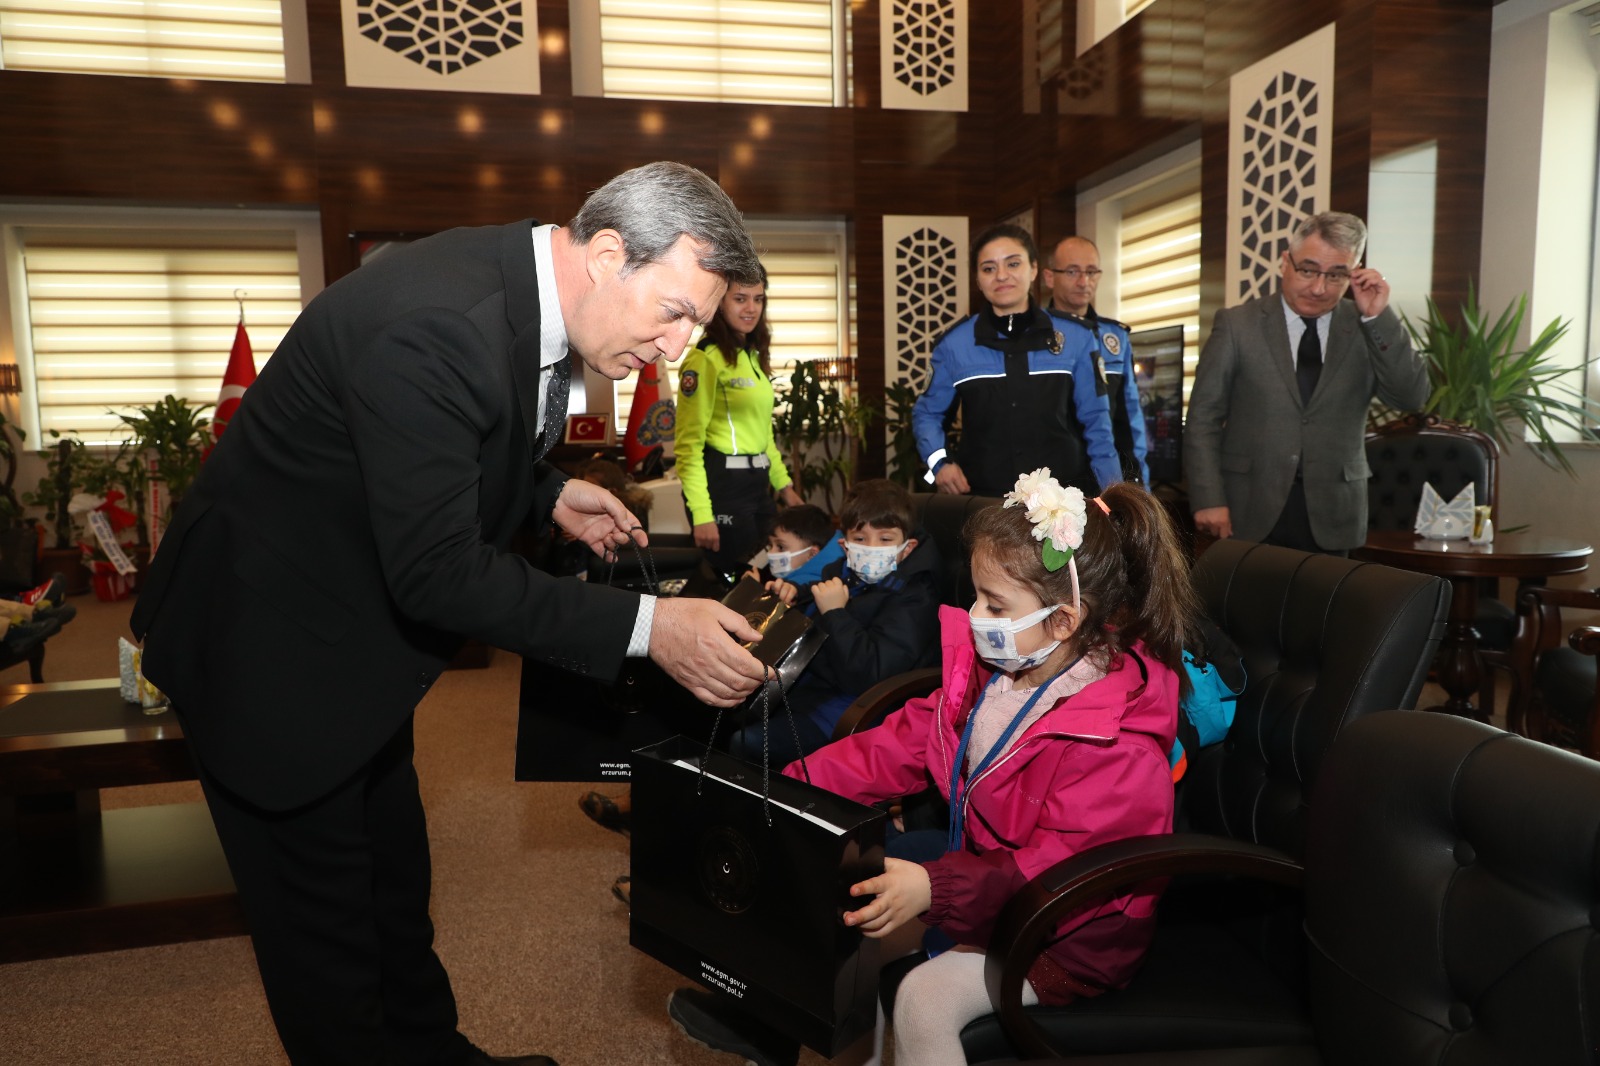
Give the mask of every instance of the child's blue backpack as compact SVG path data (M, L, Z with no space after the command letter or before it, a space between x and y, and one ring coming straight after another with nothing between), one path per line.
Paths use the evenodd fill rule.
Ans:
M1203 619L1200 628L1200 648L1184 650L1183 660L1189 691L1180 698L1177 738L1170 756L1173 780L1178 781L1187 769L1187 752L1197 750L1223 740L1233 721L1238 697L1245 685L1246 677L1241 656L1235 643L1208 619Z

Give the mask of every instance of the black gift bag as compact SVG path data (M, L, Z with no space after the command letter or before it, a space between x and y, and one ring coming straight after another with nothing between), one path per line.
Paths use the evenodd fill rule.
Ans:
M699 702L650 659L627 659L616 684L609 685L524 658L521 683L515 776L516 780L564 782L630 781L632 751L680 733L695 736L709 736L715 712ZM773 668L785 687L790 688L827 636L800 610L789 610L752 579L745 578L721 599L723 604L741 613L764 639L748 646L759 661ZM729 716L739 722L752 712L759 693Z
M630 940L633 946L734 1002L743 1010L830 1058L875 1027L880 944L843 924L841 915L868 902L849 896L849 886L883 872L885 814L812 785L713 750L702 775L707 746L680 735L634 752Z

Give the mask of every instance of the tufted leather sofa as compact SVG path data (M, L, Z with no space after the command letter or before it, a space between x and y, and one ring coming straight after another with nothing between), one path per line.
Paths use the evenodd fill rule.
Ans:
M1179 835L1123 842L1080 854L1030 882L1002 916L990 960L1017 982L1001 999L1002 1012L972 1022L962 1035L970 1062L1001 1060L1040 1046L1075 1055L1132 1050L1309 1044L1315 1039L1303 985L1297 897L1232 881L1183 882L1167 890L1151 952L1130 987L1061 1007L1021 1008L1019 981L1041 946L1032 936L1053 927L1063 893L1082 893L1075 880L1086 878L1108 896L1120 885L1186 872L1227 873L1205 861L1211 853L1254 848L1292 866L1304 851L1312 790L1335 738L1353 721L1380 710L1413 706L1443 631L1451 592L1443 580L1377 565L1226 539L1206 550L1192 577L1209 616L1239 644L1248 677L1228 738L1194 755L1179 797Z
M1303 883L1312 1040L1310 1044L1073 1056L1076 1066L1419 1066L1450 1063L1562 1066L1600 1062L1600 783L1600 764L1473 721L1426 712L1396 711L1368 716L1342 732L1320 768L1302 865L1279 853L1243 846L1211 856L1216 864L1283 883Z

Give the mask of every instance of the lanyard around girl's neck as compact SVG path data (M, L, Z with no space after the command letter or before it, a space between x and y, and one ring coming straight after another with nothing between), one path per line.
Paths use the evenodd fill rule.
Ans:
M1035 689L1012 719L1003 733L968 776L966 789L962 787L961 772L973 733L978 713L990 690L1002 672L998 670L992 675L968 717L953 763L950 785L950 814L947 842L947 853L961 850L966 806L970 784L1003 752L1015 732L1044 693L1055 681L1068 672L1081 660L1080 656Z

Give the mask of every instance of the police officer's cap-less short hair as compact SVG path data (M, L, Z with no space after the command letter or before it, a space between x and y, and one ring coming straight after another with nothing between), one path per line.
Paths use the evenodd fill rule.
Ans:
M1012 223L1001 223L992 226L981 232L971 247L972 268L976 269L979 254L986 245L999 238L1010 238L1017 241L1024 248L1030 263L1038 263L1038 252L1033 236L1025 229Z
M572 242L585 246L600 230L613 229L621 236L625 253L625 272L661 261L684 235L700 246L698 266L735 284L759 284L763 269L740 212L724 191L703 172L683 164L663 160L623 172L590 195L568 227Z

